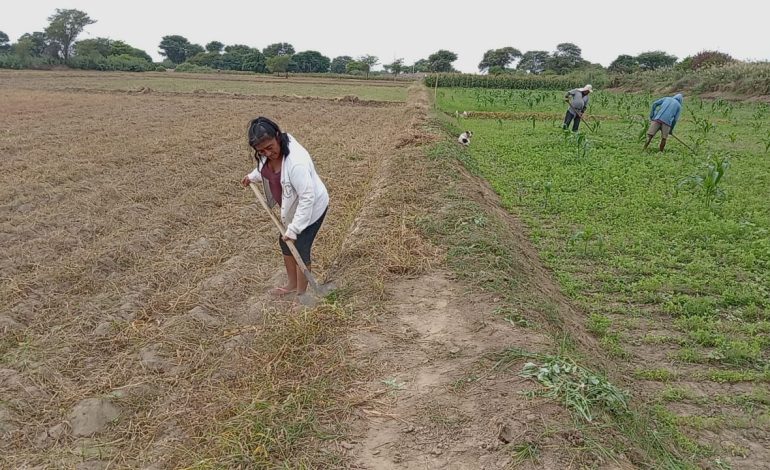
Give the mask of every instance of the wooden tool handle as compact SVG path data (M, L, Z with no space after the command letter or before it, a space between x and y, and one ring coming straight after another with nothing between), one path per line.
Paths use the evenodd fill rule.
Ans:
M317 291L321 290L315 278L305 264L296 248L293 240L284 240L305 277L313 288ZM281 236L285 236L285 229L282 224L267 204L265 198L255 184L253 182L249 184L257 199L268 214L280 232Z

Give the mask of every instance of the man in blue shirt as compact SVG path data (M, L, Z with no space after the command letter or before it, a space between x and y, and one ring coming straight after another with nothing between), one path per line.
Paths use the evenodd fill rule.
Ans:
M651 122L647 134L648 138L642 150L646 150L654 136L660 129L661 132L661 141L659 145L659 151L663 152L668 138L669 134L673 135L674 128L679 119L682 108L683 96L681 93L670 97L666 97L659 99L653 103L649 117Z

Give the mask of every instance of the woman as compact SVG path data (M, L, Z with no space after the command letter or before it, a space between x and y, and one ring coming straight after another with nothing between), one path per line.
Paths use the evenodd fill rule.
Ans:
M281 209L281 219L285 227L285 235L278 237L288 278L288 284L284 286L276 286L270 290L271 295L282 296L293 293L300 295L305 292L308 282L289 250L286 241L292 240L307 268L311 268L311 247L318 231L325 217L329 201L327 189L317 174L311 158L306 149L289 134L282 132L276 123L266 117L259 117L249 122L248 137L249 146L255 150L256 168L242 179L241 184L246 187L253 182L262 182L269 208L277 204Z

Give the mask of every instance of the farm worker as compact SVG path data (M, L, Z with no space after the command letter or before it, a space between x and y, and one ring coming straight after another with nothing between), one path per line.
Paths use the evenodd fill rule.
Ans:
M647 132L648 138L642 150L646 150L654 136L660 129L661 132L661 140L659 146L659 151L664 151L667 139L669 134L673 135L674 128L680 116L682 108L683 96L680 92L672 97L665 97L657 100L653 103L649 117L651 122Z
M565 100L569 105L565 118L563 126L563 129L567 129L570 124L574 120L572 131L577 132L583 114L587 108L589 101L589 95L592 91L592 85L588 84L583 87L570 90L565 95Z
M329 202L329 196L326 188L317 173L313 162L307 150L290 134L282 132L277 123L265 117L258 117L250 122L248 129L248 144L255 152L256 168L242 179L241 184L247 188L251 182L262 182L267 202L270 208L277 204L280 208L282 222L285 228L285 235L278 238L288 279L287 285L272 287L270 294L278 297L294 293L300 295L305 292L308 282L292 255L285 241L292 239L303 261L311 270L311 247L325 217Z

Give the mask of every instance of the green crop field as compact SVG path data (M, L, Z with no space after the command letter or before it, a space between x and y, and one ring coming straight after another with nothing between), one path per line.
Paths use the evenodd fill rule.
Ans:
M508 209L525 220L542 257L570 297L584 308L586 328L599 338L608 356L615 358L637 394L655 403L688 402L697 406L684 413L665 407L657 408L662 418L672 416L699 440L703 427L696 424L714 415L723 429L770 429L767 388L770 378L770 116L767 104L686 99L679 126L664 153L657 152L658 135L648 151L642 152L650 103L659 96L594 92L586 119L577 135L560 127L566 108L562 92L447 88L436 90L437 104L452 131L472 130L472 143L462 157L469 168L490 182ZM707 456L715 439L703 439L691 449ZM670 387L687 392L671 398ZM745 398L752 406L735 405Z

